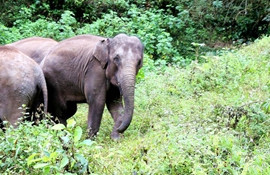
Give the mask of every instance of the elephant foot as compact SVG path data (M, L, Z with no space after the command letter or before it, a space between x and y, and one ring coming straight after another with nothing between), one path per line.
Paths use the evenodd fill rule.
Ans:
M97 136L97 133L99 132L93 132L93 130L87 129L88 131L88 138L92 140L95 140Z
M67 126L67 122L66 119L61 118L57 118L61 124L65 125L66 126Z
M121 136L119 132L114 131L114 132L111 133L111 139L114 141L119 141L121 138Z

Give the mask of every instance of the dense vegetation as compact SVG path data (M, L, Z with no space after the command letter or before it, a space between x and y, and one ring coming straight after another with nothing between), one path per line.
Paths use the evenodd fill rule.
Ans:
M6 123L6 132L0 131L0 174L143 174L239 174L248 175L270 174L270 48L270 37L264 36L270 34L269 0L255 1L238 0L230 1L208 0L190 1L186 0L172 1L165 0L153 1L146 0L128 1L120 0L116 1L56 0L49 1L41 0L25 0L11 1L0 1L0 45L31 36L43 36L61 40L79 34L87 33L111 37L120 32L138 35L145 45L144 66L137 77L134 118L129 128L119 142L112 141L109 136L114 123L107 110L105 110L100 131L95 141L87 139L86 125L87 105L80 105L77 113L68 121L68 125L54 124L49 117L33 127L31 122L24 122L15 130ZM228 45L230 49L222 48Z
M49 37L59 40L79 34L88 33L111 37L121 32L138 35L142 40L146 47L146 53L159 64L166 64L170 63L182 65L188 65L190 61L195 59L197 50L205 52L213 51L213 49L223 47L231 43L240 44L254 40L264 34L270 34L270 25L269 27L270 15L269 11L270 3L268 0L253 1L241 0L228 1L214 0L198 0L194 1L184 0L175 1L161 0L157 1L143 0L120 0L116 1L112 0L53 0L49 1L41 0L25 0L9 1L1 1L0 18L0 44L3 44L15 41L19 39L35 35Z
M131 125L125 133L124 138L119 142L113 142L109 137L113 122L106 110L99 134L95 141L87 140L86 125L87 105L81 105L79 110L73 118L69 120L66 128L62 125L51 125L49 121L44 120L37 126L31 126L31 123L23 123L16 129L8 128L6 132L0 132L0 173L13 174L68 174L72 173L83 174L91 173L98 174L238 174L249 175L270 173L270 116L270 84L269 80L270 74L270 37L266 37L238 51L231 52L218 56L205 57L207 63L200 64L194 62L186 68L166 67L166 72L155 68L151 62L146 62L145 68L152 69L138 82L136 91L135 114Z

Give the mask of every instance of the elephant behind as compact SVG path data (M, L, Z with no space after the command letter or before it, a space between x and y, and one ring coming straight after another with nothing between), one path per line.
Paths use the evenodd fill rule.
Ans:
M37 37L32 37L24 39L23 39L10 44L7 44L7 46L12 46L16 48L34 60L39 64L50 51L54 46L58 44L58 42L54 40L49 38Z
M24 54L13 47L7 46L0 46L0 110L0 118L2 121L6 120L14 126L16 126L19 118L24 114L21 113L25 112L21 108L24 103L29 110L30 115L34 115L41 95L43 96L44 102L44 112L47 113L47 89L45 80L44 75L39 65L33 60Z
M77 103L88 103L89 107L88 116L89 137L96 135L99 129L104 108L106 104L114 120L114 127L110 137L117 140L123 132L127 129L131 122L134 108L134 95L136 75L142 66L143 56L143 45L137 37L120 34L112 38L107 38L90 35L80 35L62 41L56 46L52 50L44 59L40 65L44 73L48 88L49 100L48 112L59 119L61 123L66 123L66 119L74 115L77 109Z

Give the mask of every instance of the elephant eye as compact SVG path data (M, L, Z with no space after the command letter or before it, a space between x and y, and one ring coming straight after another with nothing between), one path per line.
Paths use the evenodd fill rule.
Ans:
M116 55L114 58L114 63L117 65L121 64L120 63L120 59L119 55Z

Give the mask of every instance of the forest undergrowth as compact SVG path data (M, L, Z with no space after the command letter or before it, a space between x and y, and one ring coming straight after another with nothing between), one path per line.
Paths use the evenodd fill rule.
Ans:
M195 61L185 68L174 66L159 67L145 54L144 66L139 75L136 87L135 108L133 120L130 126L124 134L120 141L116 142L112 141L109 136L113 126L113 121L107 110L105 110L100 130L96 139L92 140L87 139L86 124L88 107L84 104L79 105L79 109L73 118L69 119L67 127L60 124L55 125L51 123L49 119L41 121L39 125L33 127L31 122L24 122L16 129L7 126L6 132L0 131L0 174L140 174L232 174L253 175L270 174L270 82L270 37L263 37L252 44L237 50L225 52L220 56L203 56L206 62L201 64Z

